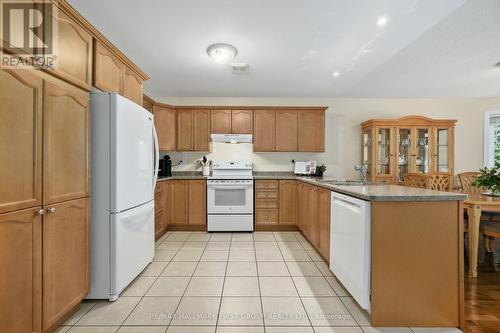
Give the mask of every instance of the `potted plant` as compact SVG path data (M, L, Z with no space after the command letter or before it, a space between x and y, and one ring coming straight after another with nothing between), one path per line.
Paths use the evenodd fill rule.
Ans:
M314 176L318 177L322 177L327 168L325 164L322 164L316 167L316 172Z
M487 187L489 192L483 194L494 196L500 196L500 167L493 167L491 168L485 167L479 170L480 174L476 179L474 184L478 187Z

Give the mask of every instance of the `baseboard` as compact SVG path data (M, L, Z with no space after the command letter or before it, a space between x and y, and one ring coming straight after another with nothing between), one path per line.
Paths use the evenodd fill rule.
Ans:
M169 224L167 227L167 231L206 231L207 229L206 225L197 225L177 224Z

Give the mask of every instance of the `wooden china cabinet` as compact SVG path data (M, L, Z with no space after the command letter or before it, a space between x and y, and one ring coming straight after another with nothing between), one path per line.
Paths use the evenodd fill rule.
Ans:
M432 119L421 116L407 116L396 119L372 119L361 123L361 140L362 162L367 168L368 180L373 182L400 183L406 173L421 173L426 174L434 172L450 173L453 182L454 166L454 132L456 120L446 119Z

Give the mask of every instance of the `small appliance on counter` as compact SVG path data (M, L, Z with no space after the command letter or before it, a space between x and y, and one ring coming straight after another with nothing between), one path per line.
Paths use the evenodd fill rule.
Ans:
M316 172L316 161L295 161L294 166L294 173L300 175L314 175Z
M158 173L159 177L171 177L172 175L171 170L172 166L172 162L169 155L166 155L163 157L164 158L159 160L159 171Z

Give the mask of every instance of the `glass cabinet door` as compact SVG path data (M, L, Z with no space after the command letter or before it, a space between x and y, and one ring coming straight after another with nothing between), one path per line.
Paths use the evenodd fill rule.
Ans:
M414 144L415 150L415 171L418 173L429 173L429 128L416 128L416 139Z
M371 165L372 161L371 150L372 146L371 139L371 128L369 129L364 129L362 138L363 146L362 159L362 163L365 167L366 165L367 175L371 174Z
M398 128L397 136L398 136L397 144L398 146L397 173L398 172L397 176L399 181L404 181L404 175L409 172L409 167L411 155L411 128Z
M447 128L443 129L438 127L435 139L437 143L436 148L436 172L449 172L449 129Z
M377 175L381 175L383 176L391 174L390 162L391 152L391 128L378 128L376 133L377 141L377 162L376 169Z

